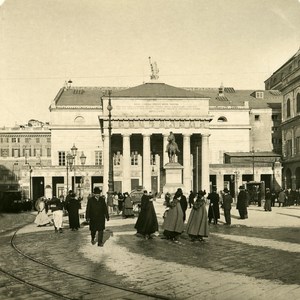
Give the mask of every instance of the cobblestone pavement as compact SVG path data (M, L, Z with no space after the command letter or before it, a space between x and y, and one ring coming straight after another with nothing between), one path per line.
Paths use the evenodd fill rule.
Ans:
M90 244L90 237L88 227L83 227L77 232L65 229L63 234L55 234L52 227L37 228L33 223L20 230L16 239L17 246L23 251L29 255L67 270L115 284L165 296L171 299L281 299L287 298L292 299L300 299L300 270L299 266L300 258L300 207L273 208L272 212L265 212L261 207L251 206L249 210L249 219L243 220L238 219L236 210L232 209L232 226L223 226L223 214L219 225L210 225L210 236L204 243L190 241L187 235L183 233L178 244L164 240L157 236L150 240L145 240L135 236L134 225L136 219L123 219L119 216L112 216L105 232L105 244L103 248ZM1 282L0 295L1 299L44 299L37 296L32 298L31 291L17 284L12 285L9 289L3 287L4 279L0 276ZM164 208L160 201L156 201L155 207L161 225ZM104 298L99 295L90 295L96 297L91 299L126 299L119 295ZM1 249L4 236L9 236L8 230L1 233ZM14 264L9 259L1 260L1 264ZM23 293L23 298L16 298L17 292L21 289ZM69 227L66 219L65 228ZM24 216L23 223L27 223ZM78 290L84 287L78 286ZM27 214L28 218L33 217Z

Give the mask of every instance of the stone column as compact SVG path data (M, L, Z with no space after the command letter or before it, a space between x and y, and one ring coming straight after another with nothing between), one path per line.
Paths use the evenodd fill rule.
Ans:
M202 148L201 167L202 167L201 174L201 189L204 190L209 191L209 134L202 134Z
M122 192L130 192L131 190L131 166L130 147L130 134L123 134L123 181Z
M168 143L168 139L167 141L169 134L164 134L163 137L163 165L167 164L169 162L168 153L166 152L166 148Z
M216 184L218 192L219 190L223 190L224 188L224 174L220 172L219 172L216 177ZM206 192L208 192L207 190Z
M108 181L109 163L109 138L108 134L104 134L103 149L103 195L107 195L106 194L108 190ZM92 191L93 189L95 187L92 187Z
M143 186L147 191L151 191L151 174L150 155L150 135L148 134L144 134L143 137Z
M191 159L190 138L190 134L184 134L183 139L183 163L184 167L183 172L183 182L185 190L184 192L188 194L191 189Z

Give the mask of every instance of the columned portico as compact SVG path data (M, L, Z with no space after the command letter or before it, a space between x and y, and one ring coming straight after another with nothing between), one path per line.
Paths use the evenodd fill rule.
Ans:
M124 134L123 135L123 186L122 188L124 192L130 192L131 188L131 167L130 148L130 134L126 133Z
M148 134L144 134L143 137L143 186L146 190L151 191L151 175L150 156L150 135Z
M207 193L209 190L209 134L202 134L202 151L201 164L202 168L201 181L201 186L202 190L206 190Z

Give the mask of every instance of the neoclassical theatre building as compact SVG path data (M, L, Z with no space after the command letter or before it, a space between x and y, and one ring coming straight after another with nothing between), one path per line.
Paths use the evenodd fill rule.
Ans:
M180 186L187 195L190 190L210 189L213 184L220 190L227 186L235 195L238 186L248 181L265 181L267 187L276 188L281 187L281 135L279 131L282 95L276 90L236 91L232 88L205 89L197 88L178 88L153 79L149 82L130 88L113 88L110 97L106 92L110 88L84 87L73 87L69 85L62 88L50 105L51 157L51 167L32 171L32 176L44 176L46 185L52 187L52 194L65 193L68 188L73 188L82 195L88 195L96 185L101 187L105 194L108 190L109 152L109 115L108 104L111 99L111 123L112 127L111 150L113 157L113 173L114 191L120 192L130 191L140 186L155 193L172 192ZM166 149L168 137L171 131L174 135L180 151L171 167ZM70 156L72 147L78 149L73 154L73 166L68 165L68 155Z

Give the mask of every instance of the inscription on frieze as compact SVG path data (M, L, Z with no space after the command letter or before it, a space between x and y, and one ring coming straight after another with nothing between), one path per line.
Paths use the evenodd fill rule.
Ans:
M145 116L149 117L151 116L156 117L160 116L169 117L194 116L207 115L209 105L208 100L201 99L135 99L130 99L130 101L114 101L113 107L114 107L113 112L114 116L129 116L127 117L140 116L138 117Z

